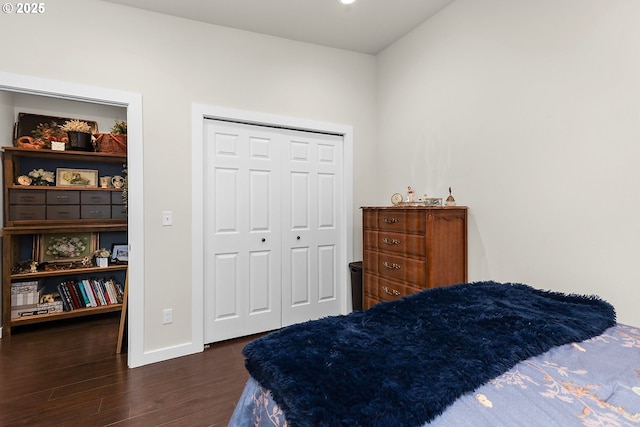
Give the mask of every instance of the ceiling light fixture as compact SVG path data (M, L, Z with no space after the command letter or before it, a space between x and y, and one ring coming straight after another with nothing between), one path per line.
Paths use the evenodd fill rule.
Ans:
M347 4L351 4L355 2L355 0L340 0L342 4L349 5Z

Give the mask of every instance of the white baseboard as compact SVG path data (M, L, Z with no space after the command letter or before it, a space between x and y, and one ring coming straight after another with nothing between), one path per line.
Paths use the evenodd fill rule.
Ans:
M202 345L191 343L186 343L166 348L144 352L140 359L137 358L129 359L129 367L133 368L153 363L155 363L204 351L204 346Z

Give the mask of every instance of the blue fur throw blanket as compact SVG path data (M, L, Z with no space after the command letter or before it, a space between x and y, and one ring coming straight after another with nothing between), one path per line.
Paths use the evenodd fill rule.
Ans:
M595 296L569 295L535 289L527 285L490 282L476 282L427 290L395 301L377 304L370 309L289 326L250 342L243 350L246 368L262 387L270 390L275 401L283 410L288 423L293 426L419 426L434 419L458 398L500 375L521 361L547 351L553 347L594 337L615 325L615 310L609 303Z

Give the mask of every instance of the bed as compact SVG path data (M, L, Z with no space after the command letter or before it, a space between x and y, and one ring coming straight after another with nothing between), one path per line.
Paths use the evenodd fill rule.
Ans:
M477 282L429 290L395 301L378 304L368 310L290 326L252 341L242 350L250 377L230 421L230 426L542 426L640 426L640 328L616 323L614 307L597 297L564 294L539 290L523 284Z

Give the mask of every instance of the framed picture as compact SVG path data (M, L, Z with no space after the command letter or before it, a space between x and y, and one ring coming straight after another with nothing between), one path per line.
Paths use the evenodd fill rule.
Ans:
M97 122L83 119L50 116L20 112L18 115L18 119L14 127L14 145L19 147L35 149L47 149L53 146L53 142L68 142L68 137L67 132L61 130L60 126L64 125L67 121L76 120L80 120L86 122L90 127L92 135L98 132L98 127Z
M115 262L115 261L124 262L128 262L128 244L124 243L122 244L113 244L111 252L111 260Z
M72 232L68 233L52 233L39 235L37 246L38 262L69 262L82 260L85 257L91 257L97 249L97 233L89 232Z
M98 187L98 170L82 169L78 169L56 168L56 186L92 187Z

